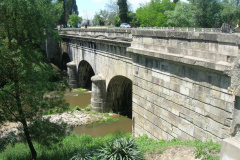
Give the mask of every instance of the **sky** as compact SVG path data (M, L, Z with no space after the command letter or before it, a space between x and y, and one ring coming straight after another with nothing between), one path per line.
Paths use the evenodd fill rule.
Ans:
M79 16L80 16L84 19L92 19L94 17L95 13L100 11L100 9L105 9L105 4L111 0L76 0L77 6L78 6ZM128 0L132 6L133 11L134 11L138 8L140 3L144 3L143 4L150 1L151 0ZM181 1L185 1L187 0L183 0Z
M76 0L77 6L78 6L79 16L80 16L84 19L87 19L88 16L88 19L92 19L95 13L100 11L100 9L105 9L105 4L111 0ZM145 3L151 1L149 0L128 0L132 5L132 7L134 11L139 7L139 3Z

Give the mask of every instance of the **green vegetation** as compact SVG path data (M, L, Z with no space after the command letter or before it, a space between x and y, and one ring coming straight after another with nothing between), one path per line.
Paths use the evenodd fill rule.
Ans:
M147 3L136 10L136 15L137 19L141 22L141 27L151 26L155 26L160 27L167 26L166 21L167 23L167 17L165 13L165 11L169 11L174 10L175 4L175 3L169 1L171 0L152 0L148 3Z
M78 28L78 23L81 23L82 19L82 17L79 17L75 12L73 15L72 13L69 17L68 23L69 21L69 23L72 28Z
M83 109L77 106L75 107L70 107L58 108L50 109L47 111L43 113L43 115L47 115L56 114L62 113L68 111L70 111L79 110L79 111Z
M105 160L111 160L109 159L116 160L123 160L121 159L128 160L139 160L144 159L141 157L143 157L140 150L137 145L134 139L126 138L125 137L123 138L115 139L114 141L108 142L105 146L98 150L99 153L97 155L98 158Z
M82 108L78 106L70 107L59 108L49 109L48 111L44 112L43 116L44 115L48 115L57 114L69 111L76 111L74 110L83 111L83 109L86 113L90 114L94 114L101 115L103 118L100 120L94 121L90 124L87 125L93 125L109 122L115 122L119 121L119 115L118 118L114 118L112 117L107 113L99 113L91 111L91 106L90 104L87 106Z
M93 126L99 124L106 123L107 121L107 123L111 122L115 122L119 121L119 116L118 118L114 118L109 116L107 118L105 115L106 119L103 119L95 121L90 124L87 125L89 126Z
M174 10L169 10L165 12L166 16L168 17L167 24L169 26L186 27L193 27L194 25L192 15L192 13L188 11L192 10L190 9L191 5L189 3L179 2L176 5Z
M72 91L74 92L81 93L89 91L87 89L79 88Z
M207 142L195 141L182 141L175 139L172 140L168 142L163 140L161 140L157 141L149 138L145 135L144 136L137 138L137 142L142 151L143 152L154 153L156 150L158 153L162 153L165 150L170 146L185 146L196 147L197 149L195 153L196 157L208 160L210 159L212 160L216 160L220 158L216 156L220 151L221 146L220 145L219 143L214 143L211 141Z
M108 135L102 138L100 137L93 138L93 137L87 135L83 135L79 136L74 134L69 136L67 136L60 142L53 144L51 148L42 145L38 143L34 143L34 145L38 154L39 159L44 160L54 160L52 159L61 160L68 160L73 157L77 155L76 154L80 152L89 153L95 152L106 144L118 138L125 137L130 137L130 134L129 134L115 133L117 134ZM8 160L12 159L17 160L29 160L31 159L31 155L28 150L27 146L23 143L19 143L14 146L8 146L6 150L0 154L0 159L3 160Z
M145 3L141 4L139 8L137 8L136 13L131 11L131 4L126 0L110 0L106 4L106 10L100 10L100 12L95 14L93 21L93 25L113 25L118 27L123 22L131 24L131 26L136 27L186 27L209 28L220 28L223 23L227 23L234 27L240 23L240 5L239 0L188 0L188 2L184 2L177 0L150 0L150 2Z
M61 19L57 22L59 23L57 24L64 25L64 27L67 27L67 23L69 19L69 16L73 14L79 15L77 14L79 14L77 5L76 4L76 0L58 0L56 1L62 4L62 7L63 11L61 15Z
M172 141L166 142L162 140L157 141L149 138L146 136L132 138L130 133L124 134L119 132L119 133L108 135L104 137L93 137L86 135L82 135L80 136L75 134L67 136L58 143L54 143L49 147L44 146L38 143L34 143L35 148L39 155L39 159L44 160L50 160L54 159L63 160L68 160L72 158L72 160L83 159L101 159L112 153L117 156L124 155L137 156L140 160L145 153L160 154L169 146L190 146L198 148L195 153L196 157L202 157L202 159L211 160L216 160L220 158L214 155L220 152L220 144L209 142L204 143L197 141L182 141L174 139ZM31 155L26 144L24 143L19 143L14 146L8 146L0 155L0 160L8 160L12 159L17 160L26 160L31 159ZM139 150L141 151L141 155L139 154Z
M31 122L38 120L37 116L41 116L42 112L49 108L54 108L58 106L64 107L63 101L59 98L53 99L44 98L43 94L54 89L56 85L52 80L55 76L55 74L50 66L46 61L44 53L43 43L49 35L55 40L59 37L55 29L55 25L60 17L62 12L62 4L55 1L47 0L1 0L0 21L0 124L1 124L7 121L14 122L20 122L23 126L22 130L25 136L25 141L27 142L32 155L32 159L37 159L37 154L34 148L31 137L35 134L28 127L27 121ZM42 132L42 136L48 132ZM46 135L46 139L52 136Z
M117 4L119 7L119 14L118 12L119 16L119 17L121 21L121 23L125 23L129 21L127 21L128 19L128 9L127 0L118 0L117 3Z

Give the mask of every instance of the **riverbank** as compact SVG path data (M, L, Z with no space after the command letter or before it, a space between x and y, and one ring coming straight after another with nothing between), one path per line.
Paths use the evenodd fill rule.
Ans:
M151 139L146 136L136 137L131 137L131 133L125 134L118 132L120 133L110 134L103 137L94 137L87 135L78 135L74 134L66 136L60 142L52 144L51 147L44 146L34 141L34 145L38 154L38 159L45 160L50 160L54 159L61 160L68 160L74 157L90 160L94 157L96 158L100 154L99 151L102 148L106 148L107 145L118 139L124 138L125 139L132 139L135 143L140 151L143 159L150 160L198 160L202 159L213 160L219 160L220 144L215 143L211 142L189 141L182 141L174 139L171 141L155 140ZM23 143L18 143L14 146L8 146L4 151L0 153L0 160L8 160L12 159L17 160L26 160L31 159L31 155L28 148L27 144Z
M108 115L110 114L99 114L92 112L85 111L84 109L79 109L81 110L72 110L61 113L41 116L44 118L42 119L47 119L50 121L48 122L59 124L59 125L63 123L67 125L69 126L67 127L73 127L90 124L97 122L101 122L110 121L112 118ZM7 122L1 126L0 131L0 138L6 137L11 132L17 134L18 134L18 129L21 125L20 123L8 122Z

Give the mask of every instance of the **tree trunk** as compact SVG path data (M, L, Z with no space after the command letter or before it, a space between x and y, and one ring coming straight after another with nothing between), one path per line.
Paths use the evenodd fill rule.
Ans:
M31 151L32 156L32 160L37 160L37 154L36 150L35 150L32 142L31 139L28 129L27 123L23 113L22 106L21 102L20 93L19 81L17 75L18 77L18 74L15 69L14 77L15 75L14 80L14 82L16 94L16 98L18 109L19 114L21 118L20 122L22 123L24 131L29 148Z
M31 151L32 156L32 160L37 160L37 153L35 149L31 140L31 139L28 129L27 123L25 119L21 121L23 125L24 133L25 134L28 145Z

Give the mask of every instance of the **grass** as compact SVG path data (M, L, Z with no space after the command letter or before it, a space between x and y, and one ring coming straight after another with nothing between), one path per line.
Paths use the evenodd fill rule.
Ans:
M47 115L56 114L62 113L68 111L72 111L76 110L80 111L84 108L82 108L78 106L73 106L75 107L70 107L58 108L50 109L47 111L43 113L43 115Z
M82 135L80 136L73 134L69 136L67 136L60 142L56 144L51 148L50 148L46 146L42 146L38 143L34 143L34 145L38 154L38 159L45 160L51 160L55 159L60 160L68 160L72 158L77 153L82 150L85 150L93 152L105 145L109 142L112 141L117 138L124 137L130 137L130 134L127 134L118 133L114 134L108 135L104 137L98 137L94 138L90 136L86 135ZM31 155L28 148L27 144L21 143L20 143L13 146L8 146L7 149L0 153L0 160L29 160L31 159Z
M54 159L63 160L69 160L78 153L85 152L93 153L108 143L118 138L131 138L131 133L124 134L120 132L108 135L104 137L92 137L88 135L77 135L73 134L65 137L62 141L56 144L51 145L52 147L43 146L37 143L33 143L36 149L38 154L38 159L45 160L50 160ZM159 140L159 141L151 139L146 136L142 136L134 138L136 141L138 146L143 154L146 153L153 153L154 151L158 151L154 153L161 154L168 146L187 146L196 147L197 149L195 153L196 157L200 158L204 160L216 160L220 158L216 156L220 151L220 144L211 142L211 141L207 142L193 141L182 141L175 139L171 141L167 142L163 140ZM9 145L0 155L0 160L8 160L12 159L17 160L26 160L31 159L31 155L28 148L27 144L23 143L19 143L14 146Z
M72 91L78 93L83 93L89 91L87 89L79 88Z
M158 141L148 138L146 135L141 137L136 138L137 142L143 153L147 153L146 152L150 153L154 153L156 152L161 154L165 149L166 151L167 147L174 146L183 146L196 147L196 149L195 154L197 158L201 158L203 160L217 160L219 159L218 154L220 151L221 146L219 143L215 143L211 141L207 142L195 141L181 141L177 139L173 139L173 140L166 142L168 141L160 140Z

